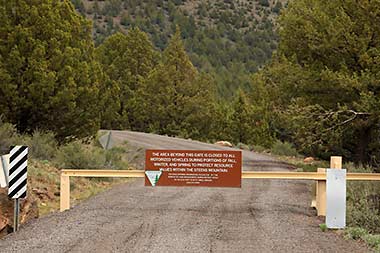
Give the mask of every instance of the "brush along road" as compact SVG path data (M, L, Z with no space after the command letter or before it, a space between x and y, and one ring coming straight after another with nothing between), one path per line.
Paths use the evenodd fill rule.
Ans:
M325 222L316 216L316 212L309 207L311 199L310 187L311 181L257 180L248 179L242 181L242 188L161 187L144 187L144 179L136 179L98 195L63 213L55 213L21 226L20 231L0 240L0 252L7 252L170 252L368 252L366 248L354 241L346 241L335 232L322 232L318 225ZM112 135L116 142L123 142L127 140L129 144L151 149L171 149L230 150L232 149L199 142L142 133L123 131L113 131ZM270 157L243 150L243 170L256 170L285 171L288 166L277 162ZM265 161L262 167L254 166L256 161Z

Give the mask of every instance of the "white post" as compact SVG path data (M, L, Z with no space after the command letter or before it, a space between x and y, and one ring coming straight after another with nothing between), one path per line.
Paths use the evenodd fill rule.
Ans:
M341 229L345 227L346 219L346 170L342 168L342 157L331 157L330 168L326 170L326 224L328 228Z

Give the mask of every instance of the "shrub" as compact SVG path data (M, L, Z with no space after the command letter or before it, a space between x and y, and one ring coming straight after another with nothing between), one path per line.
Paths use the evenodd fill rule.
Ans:
M29 155L33 158L44 160L50 160L54 158L56 154L57 150L57 142L54 133L47 131L46 132L37 130L33 132L32 136L22 135L18 134L15 126L9 123L3 123L0 117L0 155L9 153L10 147L13 145L27 145L29 148Z
M105 151L106 159L106 164L105 168L110 169L127 169L128 165L128 164L123 158L123 154L127 153L126 152L126 150L124 148L120 147L114 147L109 150Z
M363 228L357 227L350 227L346 229L345 228L344 234L345 232L345 238L348 239L352 239L357 240L362 238L363 236L368 234L367 230Z
M78 140L67 144L59 149L57 155L55 162L58 168L75 169L122 169L127 167L127 163L123 159L122 154L126 151L122 148L118 147L113 148L109 150L104 150L96 146L87 144L83 141Z
M319 226L322 232L326 232L328 230L327 225L323 223L324 224L320 224Z
M0 118L0 155L8 154L10 149L10 146L19 144L20 140L20 138L14 125L7 123L3 123L1 117Z
M259 145L253 145L251 149L251 150L255 152L262 153L268 150L264 147Z
M29 153L32 158L43 160L51 160L56 156L57 152L57 141L56 141L54 133L47 131L47 132L36 130L35 130L32 135L31 137L26 137L25 140L26 145L28 145L29 149Z
M323 166L319 166L315 164L310 164L298 163L296 164L297 168L301 168L301 171L306 172L317 172L317 169L322 167Z
M372 233L380 233L380 204L379 200L380 192L380 184L376 182L347 182L347 225L350 226L357 227L359 226L366 229ZM351 172L362 172L366 173L374 171L370 168L366 169L361 168L361 169L354 168L348 165L348 170Z
M268 0L259 0L259 4L263 6L268 7L270 6L270 4Z
M379 249L380 247L380 236L378 233L377 235L367 234L368 235L364 235L362 238L369 246L374 248Z
M347 224L351 226L360 226L365 228L374 233L380 233L380 217L377 212L377 210L374 210L370 202L366 199L358 199L350 197L347 204Z
M235 146L239 149L244 150L250 150L250 147L247 145L243 143L239 143Z
M344 237L347 239L361 240L365 241L367 245L373 248L378 252L380 249L380 234L369 234L367 230L363 228L357 227L348 227L344 232Z
M87 145L82 141L74 141L63 146L59 149L57 155L56 159L56 163L57 167L61 168L72 169L98 169L102 168L105 164L106 160L105 161L105 156L100 148L90 147L92 146Z
M285 142L277 141L273 144L272 149L272 153L277 155L290 156L297 156L298 154L296 150L292 145L291 143Z

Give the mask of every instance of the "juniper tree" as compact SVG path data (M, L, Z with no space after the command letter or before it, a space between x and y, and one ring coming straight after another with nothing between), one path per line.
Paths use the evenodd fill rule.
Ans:
M179 135L187 137L200 138L206 138L210 130L210 123L213 112L213 105L214 85L212 80L205 75L199 73L192 64L188 56L185 51L179 29L171 39L168 46L163 53L162 60L155 69L151 72L146 81L144 86L140 91L143 102L145 106L142 110L147 116L149 123L149 129L155 132L172 135Z
M281 125L288 123L293 126L288 133L294 138L302 150L316 154L331 152L342 155L349 159L366 163L380 161L379 132L379 115L380 69L379 65L380 53L380 26L374 25L379 23L380 1L356 1L352 0L344 1L301 0L290 2L288 8L283 11L279 21L279 32L281 38L278 51L269 67L265 68L261 77L273 95L273 108L282 111L289 109L298 114L288 114L288 120L282 121ZM319 127L317 130L311 124L314 120Z
M98 93L102 88L102 70L94 59L94 48L91 36L91 23L77 13L69 0L60 1L52 0L25 0L11 1L1 0L0 10L0 114L4 115L5 119L16 125L20 131L30 131L37 128L55 131L59 139L68 136L81 137L94 134L99 127L101 100Z
M114 128L129 128L136 129L138 124L135 119L139 117L139 112L134 109L135 92L153 68L158 59L158 53L154 51L152 44L145 33L136 28L131 28L126 35L121 33L117 33L106 39L104 43L99 46L96 51L98 60L102 64L103 68L111 83L110 87L116 87L118 93L114 98L119 104L116 114L112 117L105 117L102 125Z

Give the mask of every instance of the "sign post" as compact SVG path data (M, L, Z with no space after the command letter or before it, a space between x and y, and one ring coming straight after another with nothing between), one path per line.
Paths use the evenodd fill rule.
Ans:
M14 199L14 224L13 231L16 232L18 231L19 223L19 213L20 207L19 198L15 198L17 199Z
M241 187L242 163L242 155L241 151L201 150L146 150L146 156L145 179L145 186L192 186L215 187Z

